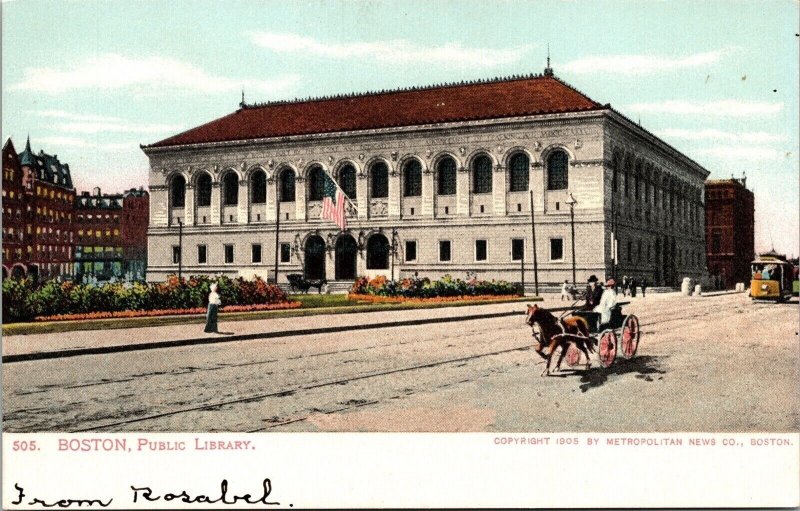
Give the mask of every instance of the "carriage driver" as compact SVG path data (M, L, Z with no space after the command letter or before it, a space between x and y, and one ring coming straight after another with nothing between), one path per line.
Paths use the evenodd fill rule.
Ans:
M602 287L598 285L598 280L595 275L591 275L588 280L588 283L585 294L585 303L582 310L593 311L595 307L599 305L603 291Z

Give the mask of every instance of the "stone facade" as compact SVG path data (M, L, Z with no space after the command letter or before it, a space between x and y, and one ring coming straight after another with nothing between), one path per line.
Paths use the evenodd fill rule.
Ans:
M383 274L397 278L415 274L437 278L445 274L461 277L472 271L482 278L518 281L533 282L532 230L530 205L532 191L539 283L572 281L573 259L570 202L574 201L575 278L582 283L592 273L601 278L625 274L647 279L650 283L676 285L680 276L702 276L705 266L703 183L709 172L609 107L589 112L571 112L293 136L255 140L225 141L143 148L150 160L150 220L147 279L158 281L182 268L184 274L222 274L273 278L277 254L279 283L290 273L350 282L355 276ZM356 171L356 185L347 230L342 232L331 222L319 220L320 201L310 200L312 172L319 167L339 181L349 165ZM444 173L445 159L456 163L454 194L439 194ZM373 197L373 181L385 164L389 186L386 197ZM295 181L294 201L278 201L283 182ZM555 167L561 157L566 159L566 182L559 182ZM418 192L409 194L405 179L422 179ZM238 187L235 204L225 204L231 187ZM264 202L253 203L252 197L264 195L256 186L267 186ZM421 178L413 176L411 161L419 162ZM281 216L277 252L275 236L277 214ZM616 238L618 260L614 260L612 238ZM480 169L489 159L491 175ZM261 262L252 263L256 251Z

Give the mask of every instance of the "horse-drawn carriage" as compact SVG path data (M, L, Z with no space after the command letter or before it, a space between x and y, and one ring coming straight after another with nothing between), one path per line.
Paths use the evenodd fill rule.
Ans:
M620 302L611 311L610 321L604 324L600 323L600 313L580 310L568 310L558 318L546 310L535 305L529 305L526 321L532 328L534 340L538 343L536 350L547 362L543 374L549 374L552 360L558 352L556 370L560 369L561 362L565 359L570 368L576 366L583 360L587 369L591 366L590 353L597 346L600 363L607 368L613 364L619 351L626 360L632 358L636 353L641 335L639 319L633 314L623 315L622 306L631 302Z

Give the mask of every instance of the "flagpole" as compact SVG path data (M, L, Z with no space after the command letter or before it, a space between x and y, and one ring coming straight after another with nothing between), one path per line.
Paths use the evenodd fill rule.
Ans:
M278 179L276 179L277 188L275 196L276 198L276 219L275 246L275 260L274 264L275 274L275 285L278 286L278 277L279 255L279 240L280 218L280 189Z

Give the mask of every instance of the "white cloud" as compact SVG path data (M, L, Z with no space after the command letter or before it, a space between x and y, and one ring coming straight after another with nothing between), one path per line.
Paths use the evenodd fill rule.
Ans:
M47 147L47 153L58 153L60 148L92 149L110 152L139 152L140 149L137 143L133 142L111 143L99 143L77 137L67 136L46 136L36 138L37 143L43 147Z
M768 147L758 146L717 146L705 149L697 150L698 154L704 155L726 160L747 161L781 160L792 157L793 153Z
M442 46L426 47L405 39L397 39L385 41L344 43L324 42L308 37L289 33L258 32L250 34L250 41L257 46L279 53L303 54L339 60L348 59L367 59L386 64L401 65L456 65L462 67L478 68L493 67L519 62L532 47L528 45L501 49L463 47L460 43L449 43Z
M591 56L571 61L562 66L566 71L574 73L613 73L631 75L675 71L681 69L703 66L713 64L720 60L729 50L717 50L680 57L665 57L650 55L623 55Z
M671 128L658 132L658 135L663 137L697 141L702 140L712 140L732 142L739 142L762 143L781 142L787 140L786 135L779 135L763 132L729 132L713 129L690 130L682 129L673 129Z
M105 54L87 58L64 69L55 69L50 67L26 68L23 72L24 77L22 81L13 85L11 90L23 90L56 94L74 90L88 89L115 90L132 89L148 95L155 94L166 89L190 91L196 93L214 93L238 91L242 88L269 95L284 95L300 81L297 75L285 75L266 80L255 80L212 75L191 64L170 58L154 56L150 57L132 58L117 54Z
M49 147L48 152L51 153L55 151L51 148L54 146L81 148L91 148L95 146L93 143L76 137L62 136L51 136L49 137L37 137L37 143Z
M148 124L140 125L121 122L73 122L57 124L54 126L57 130L70 133L81 133L85 134L104 133L143 133L147 134L154 133L166 133L175 132L181 129L177 126L162 124Z
M37 111L32 111L32 113L40 117L63 119L67 119L71 121L103 122L119 122L123 119L117 117L93 115L89 114L77 114L61 110L39 110Z
M630 104L626 110L642 113L694 114L699 114L709 116L727 116L736 117L766 115L770 115L780 112L785 104L778 102L751 102L735 100L728 100L705 102L696 102L671 100L660 102Z

